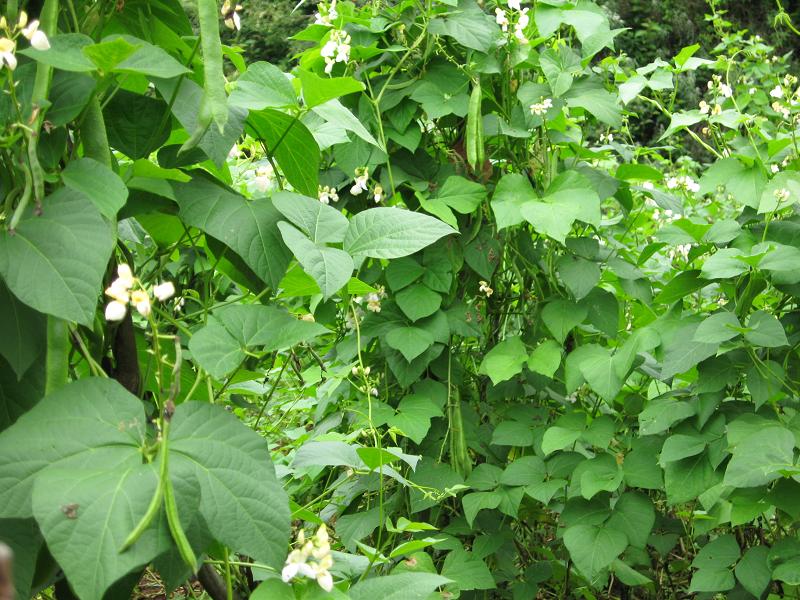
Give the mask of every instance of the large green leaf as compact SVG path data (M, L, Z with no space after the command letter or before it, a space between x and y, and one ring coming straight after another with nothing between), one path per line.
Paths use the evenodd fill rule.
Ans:
M145 158L167 141L170 134L170 127L159 127L164 115L169 109L167 103L158 99L123 90L119 90L104 107L103 115L110 145L132 159Z
M110 220L116 219L116 214L128 198L128 189L119 176L106 166L90 158L82 158L70 162L62 173L62 179L67 187L83 194L96 205L99 211Z
M628 539L624 532L605 526L582 524L569 527L564 534L564 542L578 570L586 577L591 579L601 571L609 566L625 549L628 545Z
M360 212L352 218L344 239L344 249L353 256L364 256L389 259L402 257L411 254L456 231L449 226L434 218L420 213L393 207L379 207Z
M308 196L316 196L318 192L318 174L320 162L320 151L315 139L306 127L298 118L273 109L266 109L256 112L251 112L247 120L247 128L250 133L265 144L268 153L274 156L284 175L296 190Z
M279 222L278 226L284 241L300 263L306 273L312 276L318 285L325 299L330 298L348 282L355 267L351 256L342 250L313 242L296 228L285 222Z
M286 349L298 343L308 341L329 331L324 327L316 323L303 321L276 307L257 304L250 305L230 305L214 311L207 325L195 332L190 341L189 346L193 356L201 366L215 377L221 379L238 366L245 358L245 350L258 349L265 351L274 351Z
M281 191L272 196L272 201L276 209L282 213L287 219L304 233L315 243L329 243L342 242L349 224L347 218L339 211L313 198L290 192Z
M46 336L45 332L46 322L44 315L33 310L18 300L9 290L1 278L0 281L0 330L4 331L0 339L0 354L8 363L16 375L17 380L21 379L25 373L35 360L42 355L46 345Z
M276 223L283 218L268 199L247 200L229 189L203 178L195 178L189 183L171 182L180 210L180 215L186 224L196 227L223 242L241 257L247 265L266 283L275 289L285 274L291 256L282 239Z
M430 33L451 37L464 47L486 53L493 47L500 35L500 30L496 23L478 6L474 0L459 0L457 9L449 12L448 16L432 19L428 27Z
M174 481L189 476L200 483L200 512L214 538L235 550L277 568L283 563L290 532L290 514L287 496L276 477L266 440L246 426L220 406L196 402L186 402L177 406L170 435L170 474Z
M473 553L459 548L450 552L445 559L441 572L443 576L452 579L456 587L460 590L477 590L494 589L496 585L491 572L483 561Z
M524 221L521 211L522 206L535 201L536 197L530 182L526 176L516 173L504 175L497 184L491 200L491 206L494 213L498 229L516 225Z
M374 600L378 598L385 600L427 600L437 588L451 582L448 578L433 573L413 572L406 572L371 578L358 582L347 592L352 600Z
M111 225L105 221L95 206L78 192L61 188L43 200L42 215L37 215L33 206L28 209L14 232L0 231L0 272L8 287L19 300L39 311L86 325L92 323L105 269L114 245L114 234Z
M398 405L396 414L388 419L388 424L399 429L417 444L421 443L430 428L430 422L432 418L442 416L442 409L435 401L424 395L412 394L403 398Z
M781 477L781 470L792 470L794 466L794 451L795 441L793 433L787 429L776 425L768 427L749 436L733 448L733 456L727 466L724 480L725 484L734 487L751 487L760 486Z
M422 283L418 283L405 288L397 294L395 300L402 311L413 321L417 321L422 318L432 315L438 310L442 302L442 296Z
M297 104L297 98L293 87L286 75L273 65L267 62L259 61L249 65L246 71L236 81L235 86L229 97L229 105L252 110L260 110L267 108L289 107Z
M527 361L528 357L526 348L518 336L514 336L505 339L493 347L485 356L479 367L479 373L488 375L494 385L507 380L521 372L523 366Z

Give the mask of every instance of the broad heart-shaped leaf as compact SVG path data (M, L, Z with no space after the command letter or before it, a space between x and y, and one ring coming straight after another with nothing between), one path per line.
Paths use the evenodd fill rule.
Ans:
M399 429L409 438L418 444L422 442L430 427L430 420L435 417L442 416L442 409L430 398L422 395L412 394L403 398L398 405L396 414L388 419L388 424Z
M626 534L631 545L641 548L645 547L656 518L654 506L649 497L641 493L635 492L627 492L622 494L614 507L613 513L608 522L608 526Z
M257 112L252 110L247 120L247 128L250 133L265 144L268 153L275 157L284 175L296 190L308 196L316 196L318 192L318 173L320 161L320 153L319 148L313 136L302 122L298 118L273 109L265 109Z
M348 282L355 267L351 256L342 250L315 243L291 225L283 221L278 223L278 227L286 244L293 253L303 268L305 272L312 276L318 285L325 299L330 298Z
M541 317L545 325L554 337L559 343L563 343L571 330L585 319L588 314L588 310L584 305L575 303L565 300L560 299L548 303L541 312Z
M11 425L20 417L33 407L44 396L45 380L45 364L43 360L36 361L24 374L19 381L15 372L5 359L0 356L0 433Z
M62 179L67 187L82 193L95 204L102 214L110 220L115 220L117 212L126 202L128 195L128 189L119 176L106 166L90 158L83 158L69 162L62 174Z
M479 368L479 373L488 375L495 385L503 381L507 380L521 372L523 366L527 360L527 350L519 336L514 336L505 339L493 347L485 356Z
M527 177L519 173L505 174L497 184L490 203L499 229L516 225L524 221L521 211L521 207L537 200L531 184Z
M623 383L615 364L614 358L608 349L595 344L590 344L581 356L579 367L581 373L594 391L610 404L612 404Z
M417 572L405 572L376 577L360 581L349 590L349 597L353 600L427 600L437 588L451 582L448 578L433 573Z
M609 566L628 546L628 539L624 532L605 526L583 524L570 527L564 532L564 542L578 570L590 580L601 571Z
M247 200L229 189L199 177L187 183L171 182L180 210L180 216L187 225L191 225L220 240L238 254L251 269L266 283L275 290L285 273L291 256L282 239L276 224L283 218L268 199Z
M579 220L596 226L600 225L600 199L591 182L583 175L576 171L565 171L557 176L548 188L541 201L529 202L523 205L520 210L521 216L532 224L537 231L559 241L563 244L575 220Z
M249 305L231 305L215 310L207 325L195 332L189 343L189 348L195 358L203 368L219 380L235 369L245 357L244 349L257 348L267 351L283 350L296 344L307 341L329 331L319 324L301 320L276 307L257 304Z
M398 258L412 254L445 236L457 232L452 228L435 218L419 213L395 207L378 207L363 211L355 215L351 220L344 239L344 250L354 256L364 256L389 259Z
M276 209L315 243L333 243L342 242L349 224L347 218L339 211L313 198L290 192L281 191L272 196L272 202Z
M28 209L14 232L0 231L0 272L8 287L19 300L39 311L88 326L92 323L104 272L114 244L114 234L111 225L105 221L95 206L80 193L62 187L43 201L42 214L37 216L32 206Z
M727 466L725 473L724 484L734 487L754 487L763 485L781 477L781 471L791 469L794 464L794 450L795 442L793 433L787 429L776 425L768 427L749 436L733 448L733 456Z
M170 133L168 126L159 130L158 126L168 108L167 102L152 97L141 95L125 90L118 90L105 107L103 113L110 145L132 159L145 158L167 141Z
M31 493L34 481L42 470L49 467L61 468L67 461L74 465L119 464L132 457L134 463L141 463L140 447L145 429L145 422L141 402L112 379L86 378L71 383L46 397L24 415L11 427L0 434L0 518L26 518L32 516Z
M129 456L120 461L102 455L69 468L46 468L36 479L33 491L33 511L47 542L48 548L66 574L70 584L80 599L101 600L106 589L133 569L144 566L157 556L169 550L171 542L163 517L144 533L130 549L123 553L119 551L125 540L144 514L156 490L158 475L155 464L142 464L139 449L127 448Z
M776 317L764 311L758 311L752 314L748 323L749 331L745 332L744 336L747 341L757 346L770 347L777 347L788 345L788 341L783 327Z
M185 477L196 479L200 485L200 498L199 509L211 533L216 539L237 551L277 568L284 562L290 531L290 515L288 499L276 477L266 440L244 425L233 415L225 411L222 407L198 402L186 402L178 406L173 417L170 435L170 475L175 481Z
M486 53L493 47L500 34L500 29L491 17L485 14L483 10L478 6L474 0L459 0L457 8L444 17L436 17L429 22L429 32L434 34L447 36L451 37L464 47Z
M450 552L445 559L442 569L442 575L453 580L457 588L463 591L468 590L495 589L496 585L491 572L483 561L473 553L457 549Z
M418 283L411 286L407 287L398 293L395 298L397 304L406 316L415 321L433 314L439 309L442 301L442 296L422 283Z
M1 278L0 280L0 329L3 333L0 337L0 355L6 360L13 370L19 381L31 365L43 353L46 346L46 317L22 303L11 293ZM2 389L0 389L0 408L2 405ZM0 417L0 429L2 429L2 417Z
M413 360L428 349L434 342L434 336L423 328L410 326L395 328L388 332L385 337L386 343L391 347L400 351L409 362Z
M260 110L266 108L275 108L293 106L297 105L297 98L293 87L286 75L273 65L267 62L259 61L249 65L246 71L236 80L234 88L229 97L229 104L250 110Z
M337 98L364 90L364 84L357 80L351 77L320 77L310 71L303 69L298 69L298 74L302 87L303 99L305 104L308 108L312 108Z

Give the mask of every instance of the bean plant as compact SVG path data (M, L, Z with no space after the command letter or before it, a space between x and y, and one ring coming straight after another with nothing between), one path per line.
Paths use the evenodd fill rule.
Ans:
M715 47L692 46L640 66L614 48L633 31L612 28L606 13L591 0L325 0L304 30L286 33L300 50L287 72L221 42L220 32L247 22L247 4L212 0L7 0L0 28L0 540L12 553L13 587L18 598L98 600L139 596L153 584L162 594L232 600L500 598L800 598L800 362L799 87L790 62L760 37L732 26L723 0L709 0L705 18L718 36ZM779 3L775 25L788 37L799 32Z

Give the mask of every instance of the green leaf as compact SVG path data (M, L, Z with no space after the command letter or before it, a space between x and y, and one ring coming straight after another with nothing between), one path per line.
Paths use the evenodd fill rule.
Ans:
M622 122L621 109L617 95L606 90L599 78L585 78L575 81L564 97L568 106L582 108L591 114L600 121L612 127L616 128L620 126Z
M661 304L671 304L683 298L689 294L708 285L710 283L699 277L700 272L696 270L688 270L680 273L673 279L669 281L653 299L653 302Z
M664 468L664 485L667 495L669 505L679 504L693 500L720 482L723 477L713 469L705 452L698 455L677 461L667 463Z
M58 127L65 125L77 117L84 109L96 86L96 80L91 76L63 71L54 72L48 99L53 103L46 111L46 118L53 126Z
M487 193L485 187L479 183L471 181L459 176L449 176L433 198L442 202L457 212L464 214L468 214L474 211L486 197Z
M427 600L436 589L450 582L448 578L436 574L419 572L405 572L366 579L355 584L347 593L352 600L374 600L378 598L385 600Z
M105 47L110 43L114 43L119 40L123 40L133 47L133 51L110 68L113 72L139 74L148 76L168 79L178 77L191 71L179 62L160 47L131 36L122 36L111 42L106 42L82 48L85 55L93 56L92 50L98 46ZM98 54L102 56L107 54L102 49Z
M548 339L542 343L530 354L527 364L530 370L541 374L551 379L560 365L562 356L562 347L553 340Z
M649 497L641 493L635 492L627 492L621 495L614 507L613 513L608 522L609 527L622 532L626 535L631 545L640 548L645 548L651 531L655 523L656 516L653 504Z
M176 481L186 478L198 480L200 487L199 510L213 537L235 551L247 555L278 569L284 562L290 531L290 515L288 499L275 474L266 440L220 406L197 402L185 402L177 407L170 434L170 476Z
M322 203L319 200L291 192L282 191L272 195L272 201L275 208L304 233L315 243L333 243L343 241L349 223L346 217L339 211Z
M479 368L479 373L489 376L494 385L507 380L520 373L527 360L527 350L519 336L513 336L507 338L494 346L484 357Z
M706 592L725 591L734 587L735 583L733 573L730 567L739 559L740 553L739 545L732 535L723 535L706 544L693 560L692 567L699 569L694 575L689 589L694 592Z
M409 257L404 257L390 261L385 271L386 280L391 290L396 292L412 283L421 277L425 273L425 269L419 263L416 259Z
M569 290L577 300L581 300L593 289L600 279L601 273L600 267L594 262L572 255L568 255L561 258L557 263L557 270L559 276Z
M125 552L119 552L122 544L144 514L155 491L158 479L157 469L151 464L143 464L137 460L138 450L128 447L128 456L123 462L94 457L90 463L91 467L49 468L36 478L33 493L33 512L44 534L48 548L66 574L71 587L80 598L101 600L104 591L120 578L137 567L141 567L169 549L170 540L165 521L159 527L147 529L132 548Z
M214 311L207 325L195 332L188 345L193 356L201 366L219 380L239 365L245 357L245 349L260 349L266 352L283 350L299 343L308 341L329 331L318 323L303 321L276 307L256 304L246 305L238 304L223 307Z
M352 259L348 253L338 249L314 243L294 227L285 222L279 222L278 227L285 243L293 253L305 271L314 278L322 293L324 299L328 299L341 289L349 280L355 267Z
M63 71L84 72L94 71L96 67L83 52L83 48L93 45L93 41L89 36L79 33L67 33L49 37L50 48L46 50L38 50L31 47L19 51L20 54L26 55L41 63Z
M618 488L623 478L623 473L615 458L608 454L601 454L581 464L583 468L580 472L580 484L581 494L585 499L589 500L602 491L613 492Z
M44 199L42 214L37 216L33 206L29 207L13 234L7 231L0 232L0 272L8 287L19 300L39 311L88 326L93 322L96 305L107 263L114 245L114 233L109 223L104 220L94 205L77 192L62 188Z
M699 110L695 109L694 110L672 113L670 124L666 130L659 139L659 141L663 140L677 132L698 123L706 118Z
M522 223L524 219L521 212L522 207L537 200L529 179L522 174L514 173L504 175L497 184L491 200L491 206L494 213L498 229L502 229Z
M77 160L70 161L66 168L61 175L65 185L73 190L81 193L94 203L102 214L110 220L115 220L117 212L126 202L128 195L128 190L125 184L116 173L104 165L90 158L82 158Z
M592 389L600 396L609 403L613 403L624 382L617 371L615 358L608 349L594 344L585 346L587 348L581 356L579 367L581 373Z
M464 510L464 516L471 528L472 527L476 516L481 510L488 509L494 509L498 507L501 501L501 495L494 491L488 492L476 492L467 494L462 497L462 503Z
M721 311L709 317L702 322L697 329L693 337L694 341L713 344L717 344L731 339L739 335L738 329L742 328L735 314L727 311Z
M132 159L145 158L167 141L170 134L169 127L158 128L163 116L169 106L163 101L124 90L118 90L104 108L103 115L110 145Z
M65 463L79 464L91 460L88 464L115 464L121 467L126 460L141 464L139 449L145 429L144 415L140 401L122 388L118 383L109 379L87 378L71 383L46 397L0 435L0 518L27 518L33 515L30 497L34 481L42 470L49 467L62 468Z
M441 307L442 297L439 293L433 291L424 284L420 283L405 288L395 295L395 299L397 304L406 316L415 321L433 314Z
M282 239L276 223L283 218L268 199L260 199L249 201L231 190L199 177L187 183L171 182L180 210L180 217L186 224L199 229L223 242L241 257L247 265L266 283L275 290L285 273L291 256Z
M311 108L321 105L333 99L354 93L363 91L365 89L363 83L351 77L320 77L313 73L302 68L297 71L302 87L303 99L306 107Z
M670 397L652 399L641 413L640 411L638 418L640 435L654 435L667 430L674 424L684 420L696 413L696 408L688 402L676 400Z
M420 213L393 207L378 207L359 212L352 218L344 240L343 249L355 257L360 256L390 259L406 256L426 247L444 236L456 233L454 229L434 218Z
M472 553L458 549L450 552L445 559L441 571L442 575L452 580L457 588L462 591L492 589L496 587L494 579L486 564Z
M792 468L794 464L794 451L795 441L793 433L787 429L776 425L767 427L747 437L733 448L733 455L726 468L724 481L725 485L736 487L754 487L763 485L781 477L781 471Z
M699 454L704 450L707 444L707 440L701 436L695 435L676 434L671 436L665 441L660 454L659 461L661 465L679 460Z
M266 109L259 111L251 111L247 121L247 129L256 138L263 141L269 154L274 156L285 177L297 191L308 196L316 197L318 192L318 173L321 159L319 148L313 136L302 122L297 117L272 109Z
M624 532L603 526L583 524L570 527L564 532L564 542L578 570L590 580L601 571L609 566L625 549L628 545L627 537Z
M423 328L410 326L393 329L385 336L386 343L391 347L400 351L409 362L413 360L427 350L434 342L433 335Z
M486 53L493 47L500 35L500 29L491 17L485 14L481 8L472 0L458 0L457 10L448 13L448 17L437 17L431 20L428 26L429 32L436 35L443 35L451 37L464 47Z
M354 114L342 105L339 100L330 100L319 106L313 107L313 113L321 117L329 123L334 123L339 127L352 132L366 142L374 146L383 151L385 150L381 145Z
M9 290L4 281L0 278L0 330L4 331L0 339L0 354L8 363L15 373L17 381L21 380L31 366L44 352L46 345L46 318L40 313L33 310L18 300ZM4 396L0 390L0 397Z
M295 106L298 102L293 86L285 74L275 66L267 62L260 61L250 64L245 72L236 80L234 88L229 97L229 105L252 110L261 110L267 108L278 108Z
M433 400L423 395L411 394L403 398L398 405L397 414L387 420L390 425L399 429L409 438L419 445L422 441L430 428L431 418L442 416L442 410Z
M534 442L534 433L530 425L519 421L503 421L496 426L492 432L491 445L500 445L521 447L532 446Z
M788 345L788 341L783 327L776 317L764 311L759 310L752 314L748 323L749 330L744 333L745 339L753 345L771 348Z
M544 323L547 328L558 342L563 344L568 334L587 317L588 311L585 306L561 299L549 302L542 310L541 317Z
M735 569L736 578L747 591L757 598L759 598L767 588L772 578L772 574L767 562L769 550L766 546L755 546L748 549L744 554Z
M800 200L800 176L794 171L784 171L775 175L765 186L761 195L758 210L759 214L772 212L776 210L788 208ZM783 195L788 193L788 197L783 200Z

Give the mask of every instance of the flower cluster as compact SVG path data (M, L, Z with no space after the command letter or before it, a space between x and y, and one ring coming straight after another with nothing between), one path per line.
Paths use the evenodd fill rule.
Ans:
M352 299L359 305L366 301L367 305L367 309L371 312L377 313L381 311L381 301L386 298L387 294L386 294L384 286L378 286L375 292L371 292L363 297L359 296Z
M354 179L354 184L349 191L353 195L359 195L363 191L367 191L368 187L369 171L367 167L355 168Z
M504 33L509 32L509 27L513 24L513 37L521 44L525 45L529 43L524 31L530 22L530 18L528 14L529 8L522 8L519 0L508 0L508 11L498 7L495 10L495 18L496 22Z
M238 4L234 5L231 4L230 0L225 0L221 8L221 14L225 24L229 29L233 29L237 31L241 31L241 22L239 13L242 9L242 6Z
M479 292L483 294L488 298L493 294L493 289L489 285L487 281L481 280L479 283Z
M775 99L771 106L775 112L781 114L784 119L789 119L791 112L791 107L796 106L800 103L800 88L796 89L793 93L790 90L798 81L797 77L792 75L786 75L780 84L776 85L768 94Z
M685 175L675 177L670 177L666 182L667 188L671 190L679 188L689 192L695 193L699 192L700 188L699 184L690 177Z
M262 193L267 191L275 181L275 176L274 169L271 164L267 163L260 166L255 169L255 177L253 178L253 182L255 189Z
M791 194L786 188L782 188L774 190L773 194L779 204L788 200Z
M320 51L320 55L324 58L326 65L324 70L327 75L332 72L334 64L338 62L347 63L349 59L351 47L351 36L342 30L335 29L331 31L331 36Z
M332 201L336 203L339 199L337 192L335 188L331 186L321 186L321 184L318 188L318 198L320 202L327 205Z
M709 114L713 116L721 114L722 110L721 105L717 103L713 107L703 100L699 101L699 109L702 114Z
M151 306L150 295L139 280L134 277L131 268L126 264L120 264L117 269L117 277L105 291L106 295L113 299L105 307L105 318L109 321L121 321L125 316L128 304L132 304L142 316L147 317L151 314ZM159 301L166 301L175 294L175 288L172 282L167 281L156 285L152 288L152 295Z
M315 579L323 590L330 592L333 587L333 579L329 570L333 565L331 550L328 533L324 523L318 530L312 540L306 540L304 532L300 530L297 536L297 547L290 552L282 571L282 580L287 583L298 576Z
M601 133L599 137L599 140L601 143L608 144L612 143L614 141L614 137L613 133L609 132L610 133Z
M530 110L533 115L538 116L544 115L549 109L553 107L552 99L548 98L542 98L539 103L535 103L530 105Z
M685 261L688 261L688 256L690 251L692 247L692 244L681 244L672 249L670 249L668 254L671 261L677 258L681 258Z
M16 42L15 38L20 34L28 40L33 48L39 50L46 50L50 48L49 41L46 34L39 29L39 20L34 20L28 23L28 17L25 11L21 11L16 26L9 28L7 21L5 17L0 17L0 27L7 35L0 38L0 68L7 66L10 70L14 70L17 65L17 60L15 54L16 46Z
M323 2L318 4L318 9L315 15L315 19L314 24L332 27L332 21L338 17L338 13L336 7L337 0L331 0L330 4Z
M380 203L383 199L384 191L381 185L376 185L373 189L373 199L376 204Z
M731 86L723 82L721 76L715 74L707 83L707 89L726 98L730 98L733 94L733 90Z

